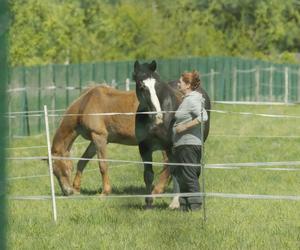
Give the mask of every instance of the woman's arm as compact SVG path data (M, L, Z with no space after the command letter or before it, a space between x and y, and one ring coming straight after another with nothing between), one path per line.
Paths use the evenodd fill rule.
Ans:
M194 119L188 122L179 124L175 127L176 131L176 133L181 133L199 124L200 123L199 119L195 118L197 119Z

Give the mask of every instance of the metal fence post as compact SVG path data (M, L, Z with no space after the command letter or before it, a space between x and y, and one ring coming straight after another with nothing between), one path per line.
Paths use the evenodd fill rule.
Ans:
M95 82L96 82L96 66L94 62L92 65L92 81Z
M39 66L38 69L38 110L41 110L42 108L41 101L42 97L41 90L42 92L41 79L41 66ZM41 127L42 121L42 117L39 117L38 124L38 132L40 133L42 128Z
M22 130L23 135L30 135L29 117L28 114L29 109L28 106L28 100L26 84L27 85L26 73L26 69L27 68L23 67L23 85L24 89L23 102L24 106L23 107L23 111L25 111L24 115L23 116L23 132Z
M284 101L287 105L289 101L289 75L288 77L289 72L289 68L287 67L285 67L284 70L285 88L284 97Z
M12 119L13 119L11 114L12 110L11 98L11 94L9 93L7 98L8 106L8 130L9 138L11 139L13 136L12 123Z
M67 108L70 102L69 91L69 64L68 64L64 67L66 67L66 72L65 70L66 74L65 76L66 78L66 87L67 85L66 92L66 106Z
M207 219L206 210L206 199L205 180L205 165L204 156L205 152L204 147L205 146L204 139L204 133L205 125L203 117L204 119L204 107L205 103L203 98L201 101L202 102L201 111L201 124L200 122L201 130L201 144L202 142L201 149L201 160L200 164L202 180L202 195L203 213L204 221L208 220Z
M7 93L8 112L8 132L9 138L12 138L13 136L12 123L11 119L12 119L11 115L12 109L12 93L8 92L10 93ZM7 78L8 76L7 83L7 89L11 88L11 68L8 68L7 73Z
M80 62L79 67L79 84L80 94L82 91L82 65Z

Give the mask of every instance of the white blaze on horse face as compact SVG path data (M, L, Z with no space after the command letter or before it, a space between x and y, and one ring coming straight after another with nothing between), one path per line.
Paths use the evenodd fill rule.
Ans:
M151 101L153 105L158 113L156 115L156 120L155 122L157 125L163 122L163 114L161 112L161 108L158 97L157 96L155 89L155 85L156 81L154 78L149 78L143 81L143 82L148 88L150 92L150 95Z

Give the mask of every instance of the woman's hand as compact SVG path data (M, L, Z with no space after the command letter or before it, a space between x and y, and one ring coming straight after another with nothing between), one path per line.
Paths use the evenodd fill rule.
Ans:
M186 129L186 125L184 124L180 124L175 127L176 133L181 133L185 131Z
M198 119L193 119L195 120L192 120L186 123L180 124L179 124L175 127L176 133L181 133L199 124L200 123Z

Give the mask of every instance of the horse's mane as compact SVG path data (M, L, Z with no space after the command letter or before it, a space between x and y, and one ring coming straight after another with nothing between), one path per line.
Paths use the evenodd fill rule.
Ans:
M101 83L89 82L87 86L83 89L79 96L74 100L73 101L69 106L66 111L66 113L70 112L70 111L73 107L75 103L79 101L79 100L83 98L89 93L95 89L100 87L104 89L111 90L116 90L116 89L110 86L105 83Z
M85 86L84 90L79 94L82 95L86 93L92 89L94 88L101 87L109 88L113 89L114 88L105 83L104 83L88 82L86 88Z
M176 88L178 87L173 84L178 81L173 81L169 82L165 84L167 89L172 93L173 93L177 101L178 102L180 103L182 101L183 95L179 90L180 89Z

